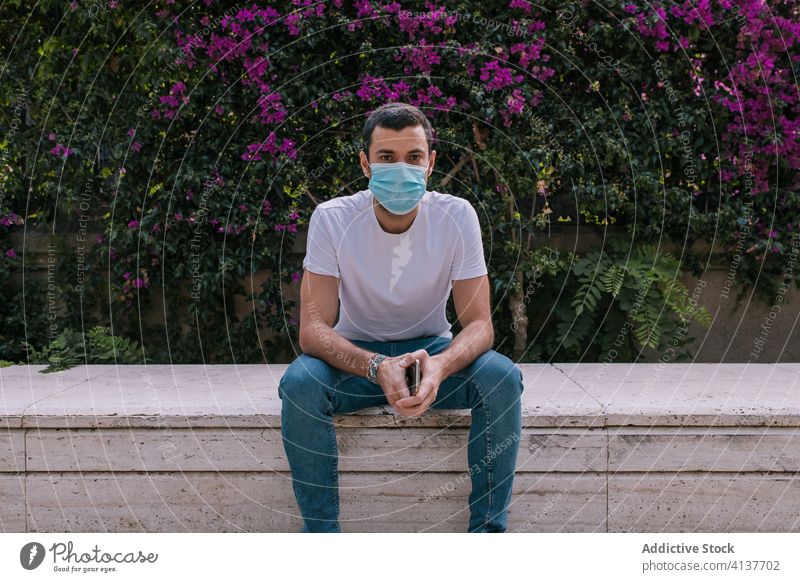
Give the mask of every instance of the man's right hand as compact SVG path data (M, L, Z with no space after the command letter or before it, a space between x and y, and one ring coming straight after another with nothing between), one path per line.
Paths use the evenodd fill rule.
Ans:
M396 401L405 398L410 397L410 393L406 378L406 374L407 366L416 359L423 361L429 356L426 350L422 349L395 357L387 357L381 361L377 371L377 378L378 382L385 394L389 404L395 406Z

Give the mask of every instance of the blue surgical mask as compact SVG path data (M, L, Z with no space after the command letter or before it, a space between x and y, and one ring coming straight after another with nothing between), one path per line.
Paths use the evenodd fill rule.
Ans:
M385 209L393 214L401 215L410 213L426 192L426 167L402 162L370 164L371 175L369 183L369 188L379 202Z

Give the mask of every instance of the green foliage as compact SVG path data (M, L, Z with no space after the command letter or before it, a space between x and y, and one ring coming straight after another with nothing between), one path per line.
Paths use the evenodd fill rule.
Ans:
M357 158L364 115L386 100L387 90L362 99L359 88L407 84L406 101L426 94L423 108L436 129L437 166L429 187L468 199L480 214L492 285L496 329L505 334L511 316L504 307L519 285L517 275L542 284L531 297L530 358L601 358L612 349L631 359L638 349L664 347L677 333L674 317L706 318L688 303L686 288L676 283L682 267L705 270L709 258L684 255L684 265L646 245L671 239L685 245L697 239L735 241L741 202L726 195L742 183L720 184L721 169L730 170L730 157L719 151L715 125L736 117L714 100L698 97L687 50L653 51L653 39L618 27L636 17L596 3L561 2L528 11L505 0L447 2L447 12L535 26L522 37L467 17L436 32L423 28L424 46L385 15L365 17L351 1L318 17L287 3L272 3L302 26L302 34L292 34L285 14L272 25L242 16L236 27L219 24L228 3L167 2L70 5L60 0L10 1L0 5L0 46L6 56L0 84L0 126L18 125L13 142L0 135L1 216L25 215L10 227L0 226L0 254L11 249L11 232L48 232L61 241L53 274L58 318L51 323L44 289L37 290L17 259L0 258L0 358L16 362L24 356L22 340L40 347L42 360L84 361L84 337L71 330L103 325L122 338L137 338L148 361L222 363L272 361L271 354L297 344L297 305L287 290L295 290L303 256L292 251L317 202L367 187ZM781 268L780 241L764 239L774 217L798 223L797 192L776 192L776 200L760 199L754 215L762 221L748 230L739 282L760 281L759 292ZM619 224L628 230L631 252L608 249L550 260L536 242L562 216L579 226ZM703 70L727 71L739 37L735 18L726 18L708 35L697 25L680 24L670 32L698 43L689 53L703 55ZM700 191L690 189L683 166L676 105L694 131L690 151ZM290 139L296 152L244 159L248 146L261 143L274 133L278 140ZM520 79L498 91L479 78L497 63ZM287 114L277 122L264 122L258 117L267 92ZM677 104L656 75L654 57L663 61ZM522 113L510 111L510 90L519 90L527 106ZM176 85L186 88L177 108L162 104ZM194 37L191 66L175 39ZM541 43L529 64L514 45ZM791 168L774 168L775 184L790 184ZM50 323L62 330L60 348L47 343ZM231 48L209 57L207 45L228 41ZM571 27L557 15L566 7L579 23ZM612 59L610 67L584 39L588 37ZM50 153L56 143L71 148L67 158ZM785 3L774 8L784 18L793 7ZM712 94L714 81L708 74L702 90ZM24 280L27 298L9 282ZM112 343L98 353L129 350ZM269 68L261 77L255 68L264 58ZM437 182L460 166L446 185ZM26 104L17 119L14 103ZM632 328L619 342L619 329ZM473 159L457 165L467 151Z
M135 341L113 335L110 329L96 325L84 335L80 332L69 328L65 329L55 338L40 350L26 343L29 353L29 364L45 364L49 365L41 372L46 373L64 370L80 364L131 364L142 363L141 352Z
M534 290L532 304L554 307L550 312L541 312L529 322L529 335L539 348L526 354L524 361L598 361L609 359L620 361L634 361L644 350L675 351L674 359L681 360L692 356L685 347L691 339L687 334L687 326L693 321L705 327L711 324L711 314L700 305L680 279L683 273L676 258L652 245L637 245L633 247L619 239L609 239L607 246L580 256L574 254L545 262L547 269L536 269L534 277L538 284L528 287Z

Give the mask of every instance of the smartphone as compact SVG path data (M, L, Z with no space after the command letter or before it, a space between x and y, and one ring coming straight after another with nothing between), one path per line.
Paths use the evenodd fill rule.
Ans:
M420 378L420 368L419 361L417 358L410 366L406 368L406 378L409 388L411 396L415 396L419 390Z

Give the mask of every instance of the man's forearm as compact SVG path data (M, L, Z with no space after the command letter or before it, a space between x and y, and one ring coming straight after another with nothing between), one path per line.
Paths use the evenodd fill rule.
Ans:
M332 366L343 371L366 377L368 370L368 362L375 352L364 350L333 330L330 326L320 321L316 321L312 324L310 333L304 338L303 351L309 355L322 359Z
M478 320L470 323L461 330L453 339L447 348L433 357L440 361L443 367L443 380L471 364L476 358L491 348L494 341L494 334L491 321Z

